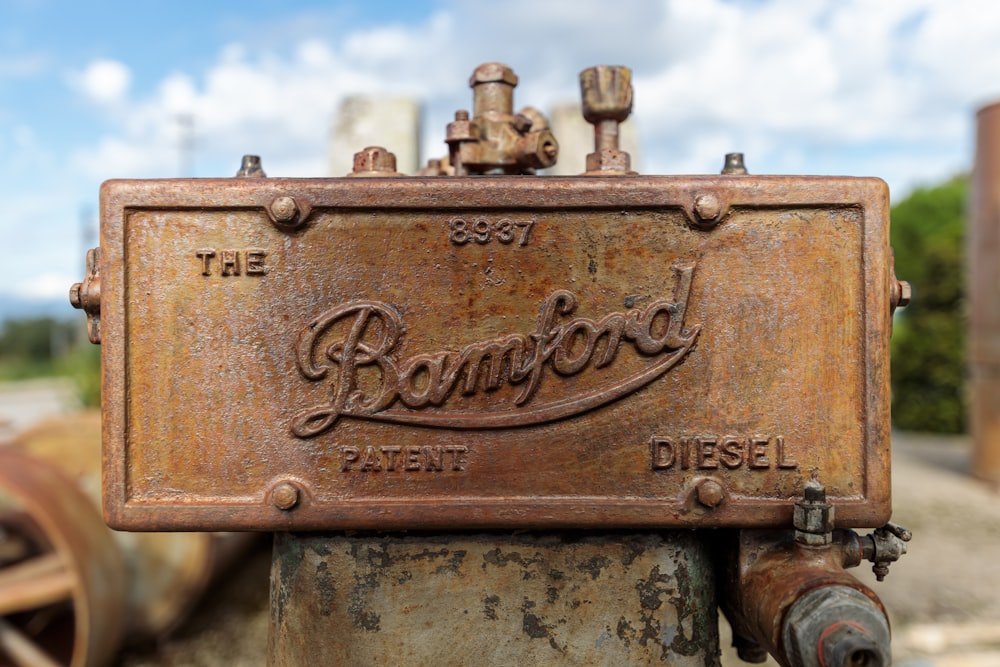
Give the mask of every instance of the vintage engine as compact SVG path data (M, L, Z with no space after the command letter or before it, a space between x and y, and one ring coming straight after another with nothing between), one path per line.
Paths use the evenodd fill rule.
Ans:
M844 570L870 559L880 577L903 552L910 533L890 523L888 346L892 311L909 300L909 287L893 276L886 186L880 179L749 175L739 154L728 155L720 176L638 176L617 138L633 102L628 68L599 66L581 73L584 116L595 128L596 146L578 178L534 175L557 161L558 144L543 115L530 108L514 113L515 74L495 62L474 70L474 112L458 111L447 129L448 160L432 161L420 177L402 177L386 148L365 147L347 179L273 179L249 155L236 179L111 181L102 187L101 247L88 256L88 277L71 291L103 353L105 516L119 530L247 530L274 531L269 665L718 664L717 608L728 616L741 658L761 663L769 652L785 666L889 665L889 627L879 597ZM864 537L849 529L878 528Z

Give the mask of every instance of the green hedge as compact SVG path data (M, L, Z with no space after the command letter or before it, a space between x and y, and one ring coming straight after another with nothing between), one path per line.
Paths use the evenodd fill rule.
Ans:
M892 412L894 425L899 429L948 433L965 431L967 414L966 373L966 337L964 247L969 178L962 176L932 188L919 189L891 209L891 234L897 277L910 283L914 291L910 306L896 313L892 343Z

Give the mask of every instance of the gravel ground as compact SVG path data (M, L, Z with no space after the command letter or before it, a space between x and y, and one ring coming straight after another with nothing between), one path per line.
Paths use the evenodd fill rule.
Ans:
M889 609L894 630L894 652L898 667L997 667L1000 659L1000 495L968 477L969 443L968 438L947 438L897 433L894 437L894 464L893 481L895 520L915 532L907 555L892 567L886 582L877 583L869 568L861 567L853 572L875 589ZM174 637L158 646L132 648L123 655L118 667L186 666L193 667L225 665L255 667L266 664L269 551L265 547L251 554L245 564L211 594ZM727 654L725 665L745 665Z

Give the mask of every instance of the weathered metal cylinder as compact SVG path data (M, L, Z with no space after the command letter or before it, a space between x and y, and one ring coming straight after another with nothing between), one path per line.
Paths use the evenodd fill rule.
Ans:
M969 298L969 359L972 390L971 429L974 441L972 472L978 477L994 482L1000 482L1000 285L996 278L1000 265L1000 102L981 108L977 115L977 142L972 187L971 226L968 234Z
M327 534L276 534L272 566L269 665L276 667L312 664L502 665L547 665L551 664L712 666L720 664L713 570L706 549L693 532L679 531L659 534L630 534L519 536L488 534L417 536L344 537Z
M886 667L891 664L889 626L884 610L869 597L851 586L833 585L816 588L801 596L789 609L782 627L782 638L786 659L792 667Z

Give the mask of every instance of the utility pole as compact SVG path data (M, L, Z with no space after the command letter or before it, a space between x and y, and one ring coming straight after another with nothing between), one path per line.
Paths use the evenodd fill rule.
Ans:
M969 367L972 390L971 431L974 444L970 469L973 476L1000 487L1000 403L997 392L1000 388L1000 291L996 281L998 265L997 253L1000 248L1000 207L996 201L1000 189L1000 103L995 103L977 110L977 143L972 181L971 212L971 226L968 238L969 327Z

